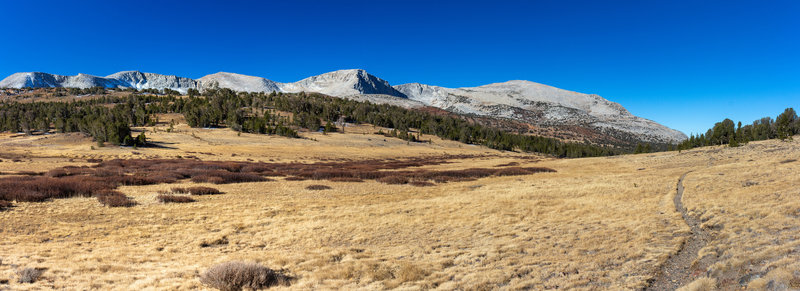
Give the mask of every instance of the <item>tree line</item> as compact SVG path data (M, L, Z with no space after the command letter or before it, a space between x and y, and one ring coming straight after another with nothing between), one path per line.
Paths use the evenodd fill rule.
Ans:
M743 126L741 121L736 124L729 118L717 123L704 134L692 135L688 139L677 146L677 150L684 150L698 147L716 145L727 145L731 147L736 147L751 141L755 141L771 139L780 139L782 140L791 139L793 135L800 133L800 121L797 114L793 108L787 108L773 120L771 117L766 117L756 120L749 124Z
M456 115L437 114L390 105L342 99L315 93L252 93L236 92L229 89L209 89L202 92L193 89L186 97L180 97L174 92L165 96L145 95L131 95L124 97L105 96L77 101L19 103L11 101L0 102L0 130L4 131L32 133L54 130L58 132L84 132L100 143L107 142L117 145L138 145L147 139L130 136L130 126L142 126L155 124L154 114L167 113L182 113L191 127L227 127L240 132L298 137L297 129L330 132L339 130L333 125L340 121L352 123L364 123L391 129L396 137L413 142L419 141L420 134L434 135L446 139L469 144L482 145L493 149L543 153L554 156L572 158L621 154L622 150L610 147L602 147L585 143L569 143L550 138L512 133L501 129L485 126Z

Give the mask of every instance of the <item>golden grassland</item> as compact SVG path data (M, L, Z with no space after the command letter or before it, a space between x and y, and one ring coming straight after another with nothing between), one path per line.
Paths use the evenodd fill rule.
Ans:
M196 157L205 160L288 162L379 159L467 154L476 156L423 167L438 169L488 168L516 161L521 166L550 167L558 172L516 176L494 177L422 187L365 182L277 181L218 185L188 183L119 187L139 204L130 208L106 208L91 198L69 198L40 203L19 203L0 214L0 280L8 280L0 289L121 289L126 290L205 289L198 276L215 264L236 260L257 262L274 269L283 269L297 279L290 285L274 289L512 289L552 289L615 290L644 288L658 273L662 264L680 249L690 230L673 205L677 179L687 172L683 202L691 214L700 216L714 238L700 253L714 264L691 288L737 288L742 285L757 289L777 286L800 287L799 259L800 197L798 142L764 141L737 148L704 148L689 151L566 160L497 151L428 137L433 143L412 143L372 134L376 129L369 126L348 126L343 134L302 133L304 140L236 133L225 129L193 129L179 123L169 134L164 126L146 129L154 148L100 147L80 135L21 136L6 134L0 137L0 172L43 171L66 165L90 165L85 159ZM227 194L194 197L197 203L163 204L156 200L157 192L188 185L214 186ZM29 284L16 283L17 270L28 267L47 268L39 281ZM329 185L331 190L307 190L307 185Z

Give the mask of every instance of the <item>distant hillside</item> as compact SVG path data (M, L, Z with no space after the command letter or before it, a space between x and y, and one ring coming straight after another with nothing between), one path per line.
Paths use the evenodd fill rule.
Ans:
M517 80L475 87L449 88L413 83L392 86L386 81L359 69L330 72L291 83L280 83L260 77L221 72L205 76L196 80L174 76L128 71L121 72L104 77L81 74L74 76L63 76L37 72L13 74L0 82L0 87L10 88L37 87L70 87L85 88L94 87L150 89L169 89L184 93L190 89L227 88L241 92L315 92L337 97L395 105L411 108L433 107L460 114L503 119L528 124L530 134L542 134L569 140L605 144L625 143L630 145L639 142L663 144L676 144L687 139L686 135L650 120L634 116L618 103L612 102L597 95L578 93L528 81Z

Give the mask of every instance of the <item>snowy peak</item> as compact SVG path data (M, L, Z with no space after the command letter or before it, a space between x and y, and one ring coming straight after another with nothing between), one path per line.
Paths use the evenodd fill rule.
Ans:
M178 91L185 94L189 89L197 89L197 82L189 78L179 77L172 75L164 75L152 73L144 73L137 71L123 71L108 76L105 78L121 81L124 85L122 86L139 89L162 89L166 88Z
M38 72L24 72L13 74L0 82L0 87L14 88L33 87L70 87L85 88L101 86L102 87L117 87L118 81L81 73L75 76L67 76Z
M297 92L304 91L321 93L334 96L343 96L367 94L374 94L389 95L397 97L406 97L394 88L386 81L368 73L360 69L351 69L349 70L340 70L310 77L294 83L290 83L282 84L281 89L286 92Z
M105 77L101 77L80 73L75 76L67 76L36 72L16 73L0 81L0 87L14 88L33 87L31 88L48 87L60 87L83 88L97 87L116 88L157 89L162 89L166 88L186 93L188 89L197 87L195 80L169 75L163 75L151 73L144 73L136 71L123 71Z
M214 74L208 75L198 79L199 84L201 88L210 88L212 87L227 88L237 91L248 92L281 92L278 83L264 78L239 74L224 72L219 72Z
M280 83L259 77L223 72L208 75L198 79L201 88L208 88L215 85L222 88L228 88L235 91L250 92L285 92L289 93L306 92L313 92L340 97L358 95L387 95L404 98L406 96L395 89L386 81L359 69L341 70L310 77L291 83Z

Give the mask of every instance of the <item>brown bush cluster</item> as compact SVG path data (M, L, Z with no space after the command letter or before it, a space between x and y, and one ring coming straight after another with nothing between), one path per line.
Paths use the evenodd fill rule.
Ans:
M325 185L310 185L305 188L308 190L325 190L332 189L332 187Z
M99 161L93 166L69 166L50 170L42 176L20 176L0 178L0 201L42 202L50 199L80 196L88 197L95 196L105 205L114 206L130 206L132 201L121 194L108 195L106 191L115 189L121 185L142 185L167 184L188 179L194 182L219 184L272 181L269 177L285 177L286 181L313 180L327 180L337 182L361 182L365 180L376 180L381 183L394 184L409 184L417 186L430 186L433 182L438 183L465 181L491 176L526 175L541 172L553 172L553 169L529 167L482 168L442 171L414 168L423 166L444 164L453 159L473 158L476 156L458 155L425 157L402 160L396 159L349 161L329 161L314 163L279 163L216 161L203 161L192 159L140 159ZM207 187L191 187L186 189L174 188L173 193L189 193L193 195L222 194L219 190Z
M186 193L188 193L194 195L209 195L222 194L224 193L215 188L209 187L197 186L195 187L190 187L185 189Z
M192 198L187 196L179 195L161 194L157 196L157 200L163 203L187 203L194 202L196 201Z
M136 205L136 202L122 193L118 191L112 190L103 190L96 193L95 195L100 203L105 206L112 207L131 207Z

